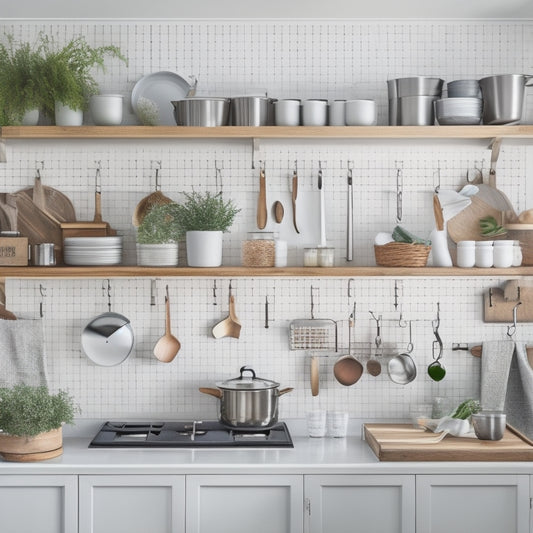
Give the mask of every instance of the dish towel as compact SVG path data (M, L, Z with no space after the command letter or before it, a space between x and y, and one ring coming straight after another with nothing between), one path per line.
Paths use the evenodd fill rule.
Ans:
M530 365L527 356L526 344L517 343L510 371L507 389L507 395L505 405L505 411L507 415L507 423L526 437L529 443L533 445L533 370Z
M501 341L492 341L484 342L482 346L481 367L481 387L480 402L483 410L490 410L503 411L506 397L508 378L515 347L515 343L511 340L503 340Z
M28 319L18 319L16 320L0 320L0 387L8 387L21 383L33 386L47 385L46 366L44 343L43 323L41 319L36 320Z

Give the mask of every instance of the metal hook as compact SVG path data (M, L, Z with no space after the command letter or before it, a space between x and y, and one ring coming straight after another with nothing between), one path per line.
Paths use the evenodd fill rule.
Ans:
M398 223L402 221L403 211L403 170L399 167L397 168L396 181L396 218Z
M35 171L36 169L36 177L39 179L41 179L41 170L44 170L44 160L38 161L37 159L35 162L36 166ZM39 166L40 163L40 168Z
M297 175L298 171L298 160L294 160L294 162L293 175Z
M151 160L152 168L155 169L155 188L156 192L161 190L160 177L160 171L162 168L162 164L161 160Z
M108 310L111 311L111 286L110 281L108 278L106 281L107 283L107 287L105 283L105 281L102 285L102 289L104 292L104 294L107 290L108 306Z
M408 323L403 317L403 312L401 308L399 317L398 324L400 328L406 328L408 324ZM411 321L409 321L409 326L411 323Z
M216 174L215 179L215 186L217 193L221 194L223 189L222 176L222 167L219 167L217 162L215 162L215 170Z
M39 290L41 298L39 309L40 318L42 318L44 317L43 308L43 304L44 304L43 300L46 296L46 289L41 283L39 286Z
M397 310L399 305L399 287L398 280L395 280L394 285L394 306L395 310Z
M439 333L440 321L440 303L437 303L437 318L432 321L433 333L436 339L433 343L432 347L433 357L435 361L439 361L441 359L443 351L443 343ZM438 353L436 356L437 348L438 346Z
M95 190L97 193L101 193L101 184L100 180L101 176L101 161L99 161L101 160L95 161L96 166L95 181Z
M260 165L260 170L264 172L266 169L266 162L263 160L261 160L259 161Z
M156 292L157 290L156 279L151 279L150 290L150 305L155 307L156 303Z
M440 190L441 184L441 172L440 165L439 165L434 173L434 176L436 173L438 180L438 181L437 185L434 190L435 194L438 194Z
M517 311L518 307L523 303L520 300L513 308L513 324L507 327L507 334L511 339L515 335L517 327Z
M311 318L314 319L314 295L313 291L318 290L318 288L316 287L311 286Z
M229 285L229 295L230 299L232 295L232 289L233 289L232 285L232 281L230 278Z
M217 304L217 299L216 301L217 295L217 287L216 280L213 280L213 286L212 290L213 298L213 305L216 306Z
M348 298L352 298L353 294L352 289L352 285L355 281L355 279L354 278L350 278L348 281Z
M166 299L165 301L169 300L169 287L167 283L166 288Z
M376 334L375 343L377 350L380 347L382 342L381 337L381 324L382 316L376 317L372 311L369 311L372 317L376 322Z

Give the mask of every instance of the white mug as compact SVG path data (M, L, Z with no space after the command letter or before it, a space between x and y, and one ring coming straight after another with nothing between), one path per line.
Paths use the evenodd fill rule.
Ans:
M327 123L327 111L328 107L327 100L313 99L303 101L302 114L302 121L304 126L325 126Z
M282 99L274 103L275 124L278 126L300 126L300 100L294 99Z
M345 115L345 108L346 100L335 100L330 103L329 112L329 126L346 126Z
M375 125L376 121L376 106L374 100L357 99L359 100L349 100L346 102L345 113L346 124L349 126L368 126Z

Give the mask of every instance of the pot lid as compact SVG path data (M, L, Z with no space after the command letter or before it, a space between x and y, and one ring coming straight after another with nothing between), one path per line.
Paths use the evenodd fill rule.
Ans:
M217 387L228 390L264 390L279 387L279 383L269 380L256 377L255 371L251 368L245 366L240 369L240 375L239 377L216 383ZM250 376L244 376L244 372L250 373Z

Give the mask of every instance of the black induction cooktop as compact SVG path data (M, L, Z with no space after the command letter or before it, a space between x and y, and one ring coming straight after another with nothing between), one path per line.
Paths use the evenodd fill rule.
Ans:
M254 429L240 430L228 428L217 421L182 421L160 422L109 422L105 422L88 447L123 448L137 447L144 448L230 447L293 447L293 443L286 424L281 422L268 429Z

